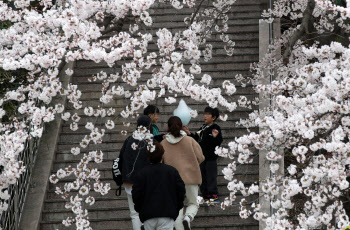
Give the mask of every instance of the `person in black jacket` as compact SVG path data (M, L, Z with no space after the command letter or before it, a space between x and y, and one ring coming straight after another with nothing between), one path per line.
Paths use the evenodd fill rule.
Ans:
M174 167L161 163L164 153L164 149L160 143L156 142L155 145L156 149L152 152L147 151L147 155L151 163L151 164L143 168L138 174L133 184L132 197L135 205L135 209L139 214L140 219L144 224L145 230L173 230L174 226L174 222L184 205L185 191L185 185L178 172Z
M120 152L119 159L120 169L122 177L123 184L127 195L130 212L130 216L132 221L133 230L141 230L142 225L138 213L134 209L134 204L132 198L132 187L135 181L137 173L143 168L150 164L146 153L147 149L147 145L146 141L141 141L134 139L131 134L125 141ZM138 118L137 123L137 127L143 126L150 130L152 121L150 117L143 115ZM135 149L135 145L137 146Z
M217 182L217 159L218 157L215 153L215 147L220 146L223 140L222 134L220 126L215 123L216 120L219 116L219 110L216 108L206 107L204 111L204 120L205 124L195 133L191 133L186 126L182 129L190 136L194 138L200 145L202 149L205 159L200 165L202 177L202 183L200 187L201 192L204 200L209 200L214 203L219 203L218 195Z

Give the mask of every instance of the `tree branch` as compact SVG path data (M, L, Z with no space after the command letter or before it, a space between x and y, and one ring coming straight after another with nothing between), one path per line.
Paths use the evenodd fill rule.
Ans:
M202 0L198 6L196 10L191 19L190 24L191 26L193 22L195 17L199 11L203 2L205 1L203 0Z
M123 19L121 19L112 26L111 25L103 31L100 33L103 35L105 35L113 31L121 31L122 28L124 24L125 20Z
M300 25L300 28L296 30L292 36L290 37L289 41L286 46L286 49L283 55L283 59L288 59L295 44L305 33L309 33L309 24L311 20L309 19L312 17L312 13L315 7L315 2L314 0L310 0L308 3L307 7L303 13L303 16L302 21Z

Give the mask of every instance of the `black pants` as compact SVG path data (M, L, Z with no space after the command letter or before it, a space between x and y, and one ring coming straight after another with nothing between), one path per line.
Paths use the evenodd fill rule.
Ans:
M205 160L205 161L201 163L200 167L202 176L202 183L200 187L201 192L202 196L212 195L216 195L218 194L217 183L217 160Z

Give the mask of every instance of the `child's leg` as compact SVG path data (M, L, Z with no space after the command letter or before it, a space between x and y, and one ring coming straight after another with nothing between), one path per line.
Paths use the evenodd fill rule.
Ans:
M217 160L207 160L206 165L206 173L207 191L209 195L216 195L218 194L217 181Z
M198 192L199 188L198 185L185 185L186 191L187 206L185 214L185 216L189 216L192 222L198 211L199 205L197 200Z
M202 178L202 183L200 187L201 194L204 198L208 195L207 184L207 180L206 176L207 178L206 171L206 160L204 160L200 165L201 174Z
M141 222L139 218L139 216L137 212L136 212L134 208L134 204L132 199L132 195L127 194L128 201L130 212L130 216L132 221L133 229L134 230L140 230L141 228L142 223Z
M158 221L157 225L155 229L158 230L173 230L174 226L174 220L170 218L166 217L161 217L163 218L155 218L159 220Z
M184 230L184 227L182 221L183 223L183 217L184 219L183 214L183 210L182 208L179 212L179 214L176 220L175 221L174 226L176 230Z
M145 230L155 230L157 225L158 220L157 219L159 218L151 218L153 219L149 219L144 222L144 226Z

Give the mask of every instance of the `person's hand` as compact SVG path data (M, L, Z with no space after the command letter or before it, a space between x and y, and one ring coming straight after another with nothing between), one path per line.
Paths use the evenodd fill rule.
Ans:
M183 130L185 131L187 135L190 135L190 132L187 126L183 126Z
M219 131L215 129L213 129L212 132L213 137L216 138L219 133Z

